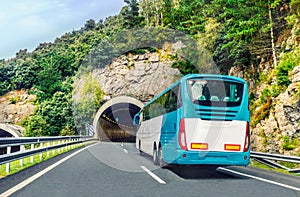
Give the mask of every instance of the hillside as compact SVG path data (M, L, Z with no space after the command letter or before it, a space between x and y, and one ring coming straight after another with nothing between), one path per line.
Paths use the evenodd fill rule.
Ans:
M120 56L115 50L121 51L125 54L141 54L146 49L152 51L163 48L164 42L175 43L177 34L167 29L177 30L187 35L203 46L211 55L220 73L234 75L244 78L248 82L250 89L251 107L251 121L253 149L262 151L279 152L290 154L300 154L298 147L300 143L299 108L300 25L300 0L294 0L249 1L241 0L216 0L204 1L182 0L125 0L126 4L118 15L109 17L102 21L88 20L81 29L67 33L57 39L52 43L41 43L34 51L29 52L25 49L19 51L13 59L0 61L0 95L5 95L11 91L25 90L29 93L37 96L35 103L36 109L31 115L21 121L16 121L25 126L27 136L72 134L77 132L74 124L72 100L73 84L76 75L82 66L87 67L104 66L109 64L113 58ZM185 57L173 56L178 62L177 67L182 74L193 72L201 72L198 65L193 66L190 59L195 51L190 50ZM92 88L98 92L96 104L100 105L105 94L100 87L85 87ZM151 37L156 39L156 47L149 41ZM138 43L132 43L135 37L140 38ZM127 31L131 29L139 29L139 31ZM90 62L89 56L95 58ZM102 65L96 63L102 61Z

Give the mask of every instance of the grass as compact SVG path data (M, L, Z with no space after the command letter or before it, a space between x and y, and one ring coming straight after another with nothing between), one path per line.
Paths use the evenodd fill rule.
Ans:
M18 160L10 162L10 172L8 173L6 173L6 164L4 164L0 165L0 178L6 177L7 176L18 172L32 166L47 160L56 156L70 151L84 146L87 144L85 143L81 144L77 144L69 146L69 148L64 148L66 147L60 148L60 152L58 152L58 149L52 150L49 151L49 157L46 152L41 153L42 155L41 159L40 157L40 153L38 154L37 154L33 156L34 158L33 162L31 162L31 157L27 157L23 159L23 165L20 164L20 160Z
M251 160L251 161L249 165L249 166L257 168L260 168L265 170L277 172L289 175L296 176L300 176L299 174L289 172L286 170L282 169L278 169L272 168L266 165L252 159ZM293 166L290 166L284 165L288 167L292 167L297 168L297 165L289 163L289 164ZM279 163L282 165L283 165L283 163Z

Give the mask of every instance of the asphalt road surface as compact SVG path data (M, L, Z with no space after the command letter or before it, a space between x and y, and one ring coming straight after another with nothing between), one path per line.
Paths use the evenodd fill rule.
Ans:
M216 170L205 168L198 166L173 166L163 169L153 165L150 157L144 155L140 155L134 144L128 143L118 143L100 142L86 148L60 158L39 170L35 167L30 171L35 173L25 178L23 173L22 183L20 181L21 175L17 174L0 181L0 185L2 189L0 196L5 196L9 195L14 196L30 197L35 196L105 196L166 196L203 197L220 196L224 197L243 196L256 197L254 196L287 197L300 197L300 177L294 177L248 167L233 167L219 168Z

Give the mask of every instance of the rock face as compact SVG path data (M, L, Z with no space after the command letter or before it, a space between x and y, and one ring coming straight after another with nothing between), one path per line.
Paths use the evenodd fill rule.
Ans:
M259 123L252 131L252 141L253 149L259 151L277 152L282 153L286 153L287 151L283 149L284 138L293 139L300 139L300 101L298 93L300 86L300 66L294 67L294 69L290 78L292 82L288 87L285 92L279 95L273 102L273 108L270 112L269 117ZM296 148L289 153L292 154L300 151L300 148Z
M290 84L285 92L278 97L278 103L275 108L275 115L278 122L279 129L282 131L282 135L297 138L300 133L300 100L297 94L300 84L300 66L296 67L295 67L292 73L291 79L292 83Z
M104 68L93 71L93 75L99 82L103 90L106 94L105 100L108 100L114 97L124 95L133 97L145 103L149 101L154 97L180 78L180 72L176 69L171 68L173 61L165 59L163 61L158 52L152 53L148 52L141 55L123 55L116 59L108 66Z
M251 141L253 150L260 151L274 152L283 154L294 155L298 155L300 152L300 145L299 147L300 139L300 65L298 64L293 70L290 76L291 83L283 93L272 99L269 115L252 129ZM298 33L300 26L299 20L297 20L293 26L288 37L280 43L281 50L287 52L300 49L300 37ZM261 65L265 65L260 68L260 70L267 74L271 69L271 62L262 62ZM255 91L258 96L267 85L262 83ZM272 83L277 81L273 79Z
M19 90L21 91L14 91L7 94L1 97L0 98L0 110L1 108L0 115L0 123L4 123L15 124L19 122L26 117L33 113L35 109L35 107L31 102L35 100L37 96L33 95L30 95L23 90Z

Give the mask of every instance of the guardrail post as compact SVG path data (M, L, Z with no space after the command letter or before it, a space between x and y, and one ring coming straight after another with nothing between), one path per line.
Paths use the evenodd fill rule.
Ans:
M67 147L67 151L70 150L70 145L68 144ZM68 143L70 142L70 139L68 139L67 142Z
M6 163L6 173L9 174L10 172L10 162ZM10 154L11 152L11 147L9 147L11 146L7 147L7 151L6 154Z
M34 156L33 154L30 158L30 162L33 163L34 161ZM34 148L34 144L31 144L31 150L35 149Z
M23 145L20 146L20 151L21 153L25 151L25 146ZM21 160L20 158L20 166L23 166L24 162L24 161L23 157Z
M58 148L58 152L60 155L60 148ZM60 145L60 141L58 141L58 145Z
M42 161L43 152L41 152L40 155L40 161ZM42 148L43 147L43 143L40 143L40 148Z
M55 149L53 149L52 152L53 155L55 155ZM53 146L57 145L56 144L55 140L53 143Z
M50 152L48 150L47 152L47 157L51 156L50 155ZM50 143L49 141L47 147L50 147Z
M67 151L67 145L65 145L64 148L65 151ZM68 143L67 142L67 140L64 140L64 144Z

